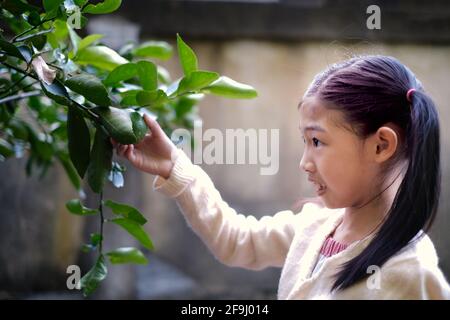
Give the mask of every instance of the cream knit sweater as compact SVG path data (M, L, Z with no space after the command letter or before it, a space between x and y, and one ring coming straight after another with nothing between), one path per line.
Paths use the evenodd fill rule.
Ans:
M362 251L370 241L371 237L352 244L345 250L327 259L318 272L312 275L321 247L325 239L341 221L344 209L331 209L321 208L311 203L305 204L300 213L296 214L289 210L281 211L272 216L265 216L258 220L253 216L240 215L223 200L207 174L198 166L193 164L181 149L177 149L174 167L168 180L157 175L153 183L153 189L175 199L187 222L208 247L217 259L226 265L256 270L260 270L267 267L283 267L278 290L278 299L450 299L450 288L443 274L439 268L437 254L429 237L425 235L391 258L379 269L368 270L369 277L342 291L330 292L333 276L341 265Z

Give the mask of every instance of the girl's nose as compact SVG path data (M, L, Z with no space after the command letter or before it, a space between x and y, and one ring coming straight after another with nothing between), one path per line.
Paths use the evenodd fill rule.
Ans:
M305 153L304 153L300 162L299 167L301 169L309 173L313 173L314 171L314 164L309 160L305 157Z

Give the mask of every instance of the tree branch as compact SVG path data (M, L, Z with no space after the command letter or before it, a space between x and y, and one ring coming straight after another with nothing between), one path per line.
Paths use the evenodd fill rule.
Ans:
M41 95L41 91L37 90L29 92L26 93L23 93L11 96L1 99L0 100L0 105L11 101L19 100L30 97L35 96Z
M19 34L15 36L11 39L11 42L16 42L21 41L23 40L19 40L20 37L34 30L43 24L49 21L56 19L56 17L54 17L42 21L37 25L27 30L26 30Z
M27 75L23 75L20 79L16 81L10 86L6 89L1 92L1 94L7 93L22 81L27 77Z
M103 209L103 191L101 191L100 194L99 204L100 220L100 237L99 248L99 252L100 256L102 254L103 234L103 226L105 219L104 220Z
M51 29L39 31L39 32L19 38L18 38L14 41L19 42L20 42L34 37L40 35L46 34L51 32L54 31L54 28L51 28Z
M98 121L99 116L91 111L90 109L80 104L74 100L69 97L68 98L69 102L70 101L79 108L83 109L84 111L90 115L93 120ZM40 81L40 79L32 74L27 72L26 71L14 66L9 64L10 63L2 62L1 63L9 68L33 78L39 81Z

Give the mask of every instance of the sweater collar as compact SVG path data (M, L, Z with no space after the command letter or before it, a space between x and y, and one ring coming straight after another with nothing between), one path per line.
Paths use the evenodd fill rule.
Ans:
M310 285L312 281L318 277L331 279L330 282L330 289L335 274L344 263L357 256L370 242L374 235L373 233L361 240L352 243L344 250L328 258L327 259L324 266L317 273L312 276L313 271L320 254L320 250L325 240L335 229L342 221L345 209L338 209L337 213L335 209L324 209L327 210L333 210L329 217L317 231L311 241L302 259L295 288L289 295L294 295L306 286Z

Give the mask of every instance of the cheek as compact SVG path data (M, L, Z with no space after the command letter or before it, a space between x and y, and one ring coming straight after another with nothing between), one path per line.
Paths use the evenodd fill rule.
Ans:
M365 177L360 163L354 159L345 159L337 157L333 158L340 160L330 161L328 165L323 167L323 170L321 175L324 181L327 186L328 192L327 196L330 207L343 207L348 206L364 192Z
M360 173L360 163L353 153L352 155L350 150L342 150L342 148L335 148L343 152L339 152L336 150L326 150L327 152L318 162L318 170L325 183L330 187L341 188L353 183L356 173Z
M359 167L355 165L352 165L346 162L337 161L333 163L332 167L330 166L326 173L325 177L327 186L328 186L338 193L347 193L352 190L359 187L361 180L361 172Z

